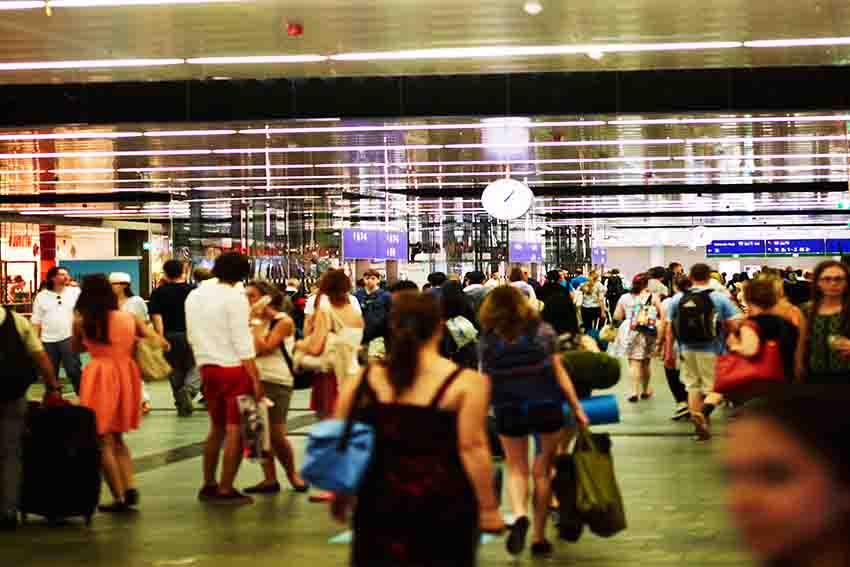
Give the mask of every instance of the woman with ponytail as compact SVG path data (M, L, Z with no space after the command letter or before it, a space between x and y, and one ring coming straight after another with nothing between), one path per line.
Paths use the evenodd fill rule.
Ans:
M335 416L345 420L353 410L355 419L375 427L375 449L371 464L361 486L353 519L354 535L351 565L358 567L378 565L407 566L474 566L480 531L498 532L504 529L492 481L491 457L485 428L489 399L489 384L479 373L464 369L439 354L443 325L439 304L433 295L407 291L394 299L390 317L390 343L385 364L369 366L360 377L343 386ZM351 500L337 496L332 505L335 518L344 522Z

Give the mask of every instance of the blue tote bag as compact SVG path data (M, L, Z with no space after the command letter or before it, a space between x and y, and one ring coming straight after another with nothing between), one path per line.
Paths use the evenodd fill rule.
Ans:
M343 495L355 495L357 492L372 458L375 442L375 432L372 426L354 421L353 414L366 384L366 374L363 378L355 394L351 412L346 420L332 419L318 423L309 434L304 463L301 472L302 477L310 484L324 490Z

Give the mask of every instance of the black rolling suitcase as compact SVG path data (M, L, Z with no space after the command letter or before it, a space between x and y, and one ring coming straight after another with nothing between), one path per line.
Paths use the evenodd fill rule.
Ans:
M27 426L23 444L23 465L20 510L24 521L28 514L43 516L52 524L71 517L83 517L88 526L97 508L101 486L100 458L94 412L87 408L76 406L46 407L31 403L27 419Z

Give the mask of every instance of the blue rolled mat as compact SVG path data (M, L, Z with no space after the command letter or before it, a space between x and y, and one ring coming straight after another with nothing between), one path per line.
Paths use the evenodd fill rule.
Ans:
M580 400L582 406L590 421L591 425L597 425L614 424L620 422L620 414L616 395L607 395L594 396ZM568 403L564 403L564 412L565 416L569 422L573 421L572 411Z

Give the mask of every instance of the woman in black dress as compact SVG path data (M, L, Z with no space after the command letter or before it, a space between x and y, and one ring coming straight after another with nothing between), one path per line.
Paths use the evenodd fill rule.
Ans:
M392 339L386 365L371 366L361 377L346 384L339 401L335 417L344 419L354 406L356 419L375 426L376 444L373 459L359 492L354 517L354 537L351 564L356 567L461 567L474 565L480 532L499 532L504 529L492 483L492 466L485 426L489 400L489 384L480 374L460 367L439 355L442 321L439 304L433 296L410 292L401 295L394 301L390 322ZM333 504L334 517L344 522L351 500L337 496ZM355 401L355 392L362 379L368 381L363 397Z

